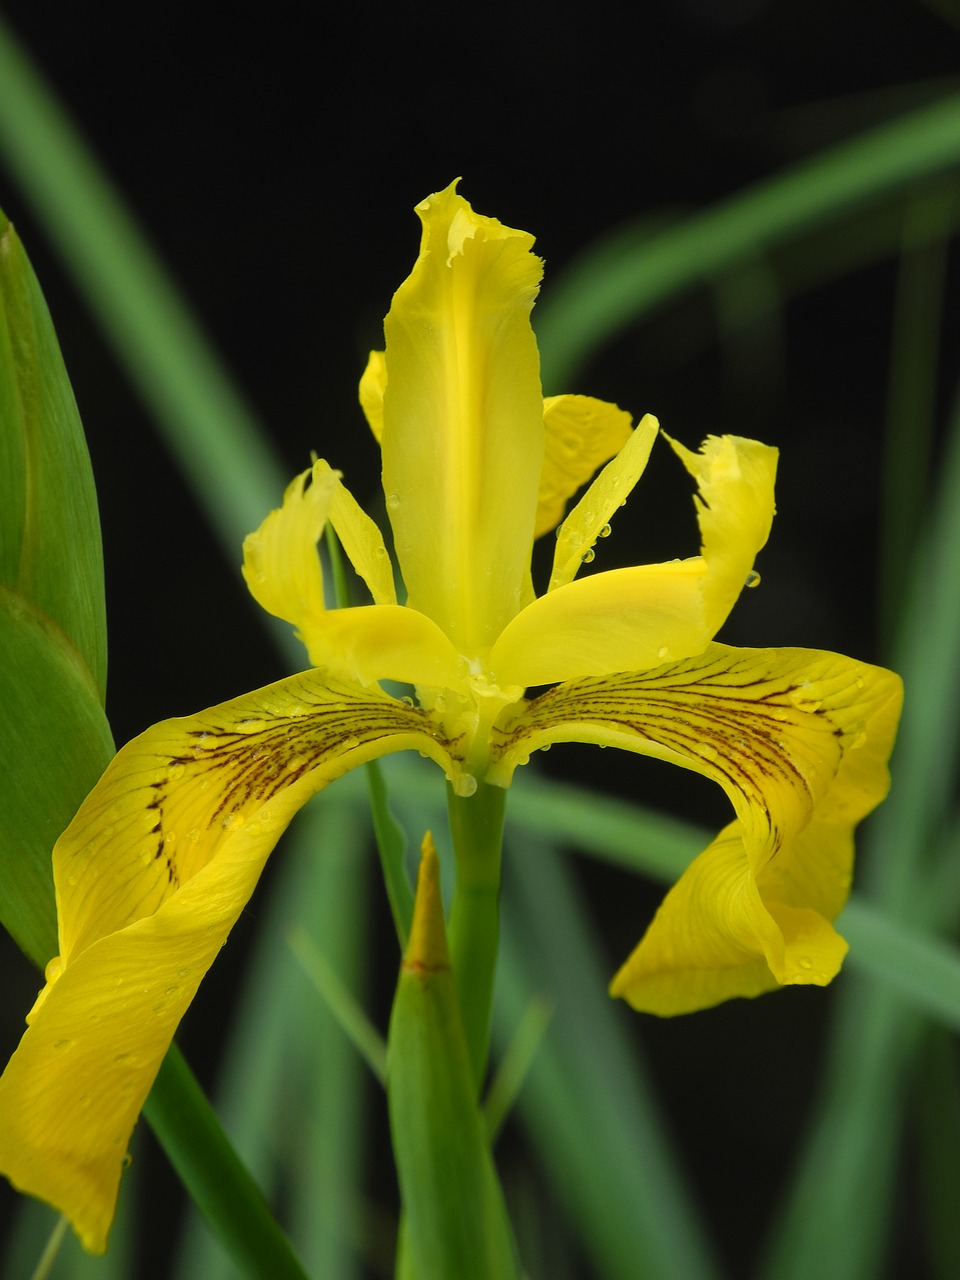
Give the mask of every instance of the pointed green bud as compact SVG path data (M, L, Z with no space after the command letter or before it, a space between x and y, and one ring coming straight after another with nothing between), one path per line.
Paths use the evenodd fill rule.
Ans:
M518 1269L506 1212L478 1105L447 944L436 852L429 832L423 843L413 920L393 1006L388 1043L388 1102L404 1215L405 1273L423 1280L454 1276L462 1280L512 1280Z

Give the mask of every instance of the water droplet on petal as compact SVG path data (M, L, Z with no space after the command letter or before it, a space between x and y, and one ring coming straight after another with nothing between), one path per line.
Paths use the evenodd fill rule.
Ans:
M761 583L761 576L757 570L750 570L747 576L745 584L746 588L755 588Z
M808 957L804 956L799 959L799 964L801 968L808 971L812 969L812 960Z
M581 563L591 563L595 558L595 552L593 548L589 548L581 555Z
M715 760L718 755L717 748L708 742L696 742L693 747L694 751L703 758L709 761Z
M668 659L669 655L669 648L666 646L660 646L657 651L657 657L662 660Z
M392 493L386 496L386 505L389 510L396 510L400 504L400 497L396 494Z
M607 523L602 526L598 532L598 536L601 538L605 538L610 536L612 532L611 524Z

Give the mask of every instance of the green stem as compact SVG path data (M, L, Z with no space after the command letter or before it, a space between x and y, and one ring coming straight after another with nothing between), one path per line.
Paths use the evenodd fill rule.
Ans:
M456 886L449 928L450 951L459 993L463 1025L478 1093L486 1071L490 1036L490 1015L499 940L499 900L502 836L506 793L504 789L481 783L476 793L470 797L458 796L448 787L448 808L456 871Z

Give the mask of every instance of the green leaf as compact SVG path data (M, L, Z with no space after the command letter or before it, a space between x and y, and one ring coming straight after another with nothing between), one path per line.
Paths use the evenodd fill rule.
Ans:
M287 1239L271 1215L260 1192L230 1144L218 1120L175 1044L167 1052L143 1112L189 1193L230 1254L239 1275L255 1280L306 1280L306 1275Z
M114 752L107 721L85 665L61 631L46 616L10 590L0 586L0 739L3 743L4 766L0 776L0 921L27 955L41 968L57 951L57 929L50 854L54 843Z
M101 541L93 480L80 421L49 315L32 269L11 225L0 212L0 473L4 483L0 514L0 734L5 748L0 782L0 921L30 958L42 967L58 949L50 854L53 844L113 754L113 743L102 705L107 664Z
M102 702L106 677L106 630L101 539L95 487L81 422L47 307L25 252L11 224L0 211L0 471L4 484L0 516L0 581L56 623L84 661Z
M401 971L391 1017L388 1045L388 1103L404 1216L404 1234L399 1272L421 1278L456 1277L460 1280L498 1280L517 1276L512 1239L476 1096L474 1077L460 1016L458 995L446 943L436 852L425 842L410 938Z

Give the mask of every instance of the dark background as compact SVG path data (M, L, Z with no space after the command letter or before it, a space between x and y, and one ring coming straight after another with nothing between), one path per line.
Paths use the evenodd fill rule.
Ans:
M376 501L376 453L356 404L356 383L394 289L411 268L419 236L412 206L457 175L476 210L533 232L546 262L545 293L573 255L609 229L642 215L699 210L831 143L933 97L957 78L960 31L934 5L823 0L672 0L635 4L472 6L396 5L376 17L368 7L173 3L156 10L56 3L6 5L6 13L145 227L294 475L316 450L340 468L360 501ZM715 344L715 300L705 287L664 308L601 354L570 389L615 400L638 415L648 409L689 446L718 430L756 436L783 449L778 515L759 590L746 594L723 638L737 643L819 645L878 661L875 588L877 498L895 273L893 261L873 265L790 302L776 327L746 335L733 352ZM111 648L108 709L118 742L164 716L185 713L280 677L286 670L257 624L233 562L227 563L20 193L0 174L0 203L18 226L46 292L88 434L102 506ZM810 1100L829 994L799 991L674 1022L639 1025L716 1233L738 1275L752 1254ZM663 448L603 552L607 566L691 554L696 548L689 485ZM607 751L602 785L716 823L726 819L724 801L687 776ZM583 876L609 944L611 972L635 942L659 894L591 866ZM575 748L550 753L552 771L599 783L597 753ZM947 318L947 341L957 339L956 307ZM746 1140L738 1118L748 1107L753 1120Z

